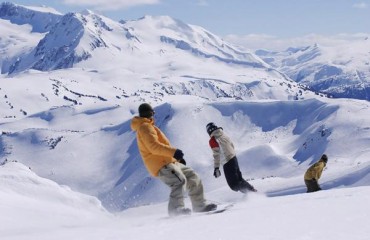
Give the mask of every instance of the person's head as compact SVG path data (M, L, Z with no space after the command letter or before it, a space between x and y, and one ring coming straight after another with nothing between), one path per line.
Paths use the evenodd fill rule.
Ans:
M155 112L154 111L150 104L146 103L144 103L140 105L138 109L139 115L141 117L147 118L151 118L153 117Z
M212 122L211 122L206 125L206 129L208 134L211 135L213 131L217 130L219 127L217 126Z
M325 154L323 154L321 158L321 160L325 162L326 164L328 160L328 158L326 154Z

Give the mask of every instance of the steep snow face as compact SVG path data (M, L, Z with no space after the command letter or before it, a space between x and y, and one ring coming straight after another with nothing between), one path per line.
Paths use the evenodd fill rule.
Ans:
M185 57L192 60L187 62L199 62L206 61L248 69L258 68L265 71L270 68L258 57L251 53L241 51L200 27L188 25L180 21L165 16L161 17L152 17L148 16L140 20L126 22L121 24L88 11L81 13L71 13L64 16L40 42L33 52L27 55L17 57L8 69L8 73L15 73L29 69L34 69L43 71L78 66L90 68L98 68L107 67L113 62L121 62L124 67L136 72L135 66L145 58L150 59L157 72L161 72L164 66L173 69L175 64ZM191 67L198 65L194 63Z
M45 7L27 7L7 2L5 2L0 5L0 25L1 29L0 46L0 58L1 72L2 74L9 73L9 69L13 70L14 68L24 56L28 55L51 28L61 19L62 15L53 9Z
M14 4L10 2L5 2L0 5L0 18L8 20L15 24L21 25L26 24L31 24L33 32L38 32L43 33L47 32L59 21L62 16L62 14L51 8L43 7L27 7L19 5Z
M8 238L16 232L20 234L20 238L26 239L25 232L33 231L43 231L44 228L51 229L60 227L59 223L64 222L70 226L84 222L84 224L92 223L92 219L96 217L100 219L109 219L109 216L97 198L72 191L69 187L60 185L48 179L42 178L38 176L30 169L18 162L9 162L0 166L0 175L1 187L0 198L2 203L1 210L4 222L2 226L2 238ZM19 223L22 219L28 222L27 226ZM15 216L14 211L18 211L19 215Z
M324 92L335 97L344 97L370 100L370 49L369 38L357 41L354 41L349 44L345 44L336 46L321 46L315 45L310 47L300 48L290 48L283 52L256 51L256 54L270 64L286 74L294 80L309 86L314 90Z
M271 68L260 59L253 54L241 51L200 27L192 26L166 16L158 17L148 17L135 21L119 23L89 11L66 14L46 35L31 52L16 55L4 62L2 69L2 73L15 74L29 70L47 71L59 69L79 68L86 69L92 72L101 72L108 75L104 81L120 82L123 75L125 80L131 82L133 86L140 88L141 95L154 90L158 99L165 95L186 94L212 99L221 97L241 99L262 98L267 97L258 94L262 91L269 91L268 98L301 99L308 92L306 87L295 83L279 72ZM283 88L286 92L274 89Z
M16 61L9 68L8 72L10 73L22 71L28 69L32 69L44 71L65 68L71 68L75 64L91 57L91 51L97 48L107 48L109 47L102 37L105 31L113 31L99 16L88 13L86 15L77 13L70 13L63 16L59 22L55 24L48 34L41 40L33 51L23 56L19 56Z
M174 46L177 49L185 51L197 56L205 58L213 58L220 61L228 63L264 68L269 66L252 53L244 52L229 44L217 36L198 26L190 25L176 19L166 16L161 16L157 17L151 16L145 16L145 17L136 21L130 21L125 23L125 27L129 29L133 29L140 39L146 42L156 42L160 47L163 43Z
M15 57L26 54L32 51L35 45L44 37L44 33L39 33L31 32L31 25L18 25L10 23L10 21L6 20L0 19L0 27L1 31L0 44L0 58L1 74L6 73L10 66L13 62Z

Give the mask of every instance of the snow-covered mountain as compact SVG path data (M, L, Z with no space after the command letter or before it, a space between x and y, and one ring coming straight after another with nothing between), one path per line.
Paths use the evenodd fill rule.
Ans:
M193 238L186 234L193 220L165 221L162 225L158 219L165 217L168 190L159 180L149 176L138 152L135 135L130 128L130 121L137 113L137 107L143 102L150 102L156 110L155 121L175 146L183 150L187 164L196 170L204 183L207 199L217 202L233 202L241 214L222 215L237 218L251 213L256 218L259 230L266 226L266 218L258 217L261 209L279 210L285 217L274 216L269 223L278 222L277 226L279 239L297 239L301 231L288 231L283 222L293 223L295 213L305 214L304 229L318 216L307 209L317 206L321 213L328 209L322 206L323 198L333 203L324 220L329 222L333 219L348 216L347 222L366 219L366 215L354 216L334 208L345 200L350 209L365 208L370 180L369 169L370 149L369 102L355 99L333 99L312 91L304 85L297 83L252 53L242 51L201 27L190 25L167 16L147 16L137 20L116 22L87 10L80 13L65 13L46 33L34 32L31 24L20 25L10 20L0 19L2 29L0 43L2 70L0 77L0 160L0 200L6 205L1 205L2 217L6 230L4 236L15 239L63 239L67 238L90 239L145 239L162 234L153 225L166 226L164 239L174 238L173 230L182 227L181 222L186 224L180 239L204 239L204 219L210 220L206 232L216 237L215 226L227 226L220 236L226 238L228 229L239 237L244 225L228 226L228 218L200 218ZM234 142L243 175L259 190L259 195L251 195L246 199L229 189L224 179L213 177L212 156L205 127L210 120L222 126ZM320 181L325 190L315 195L304 195L303 173L323 152L329 155L329 164ZM34 213L38 216L34 221L24 221ZM359 230L359 238L368 232ZM24 223L21 229L13 223ZM317 237L319 231L310 234ZM355 204L347 199L355 199ZM343 236L348 236L350 229Z
M87 10L81 13L70 13L63 16L39 42L31 51L11 55L2 65L2 74L14 74L29 70L47 71L59 69L80 68L93 72L105 72L115 81L122 72L127 75L129 80L134 79L142 79L146 81L131 81L137 83L142 95L149 91L145 88L155 89L156 99L164 95L183 94L196 95L202 97L221 97L247 99L264 96L255 96L254 88L267 88L271 89L271 97L275 98L281 91L269 86L285 89L290 94L278 98L293 98L297 99L305 95L307 88L295 83L284 75L273 69L253 54L248 52L243 52L200 27L189 25L166 16L158 17L147 16L138 20L118 23ZM127 96L122 86L116 86L118 97ZM156 79L156 83L144 79Z
M252 53L239 51L238 49L200 27L189 25L166 16L158 17L147 16L136 21L116 22L87 10L81 13L69 13L63 16L39 42L32 48L19 41L4 41L3 52L9 55L3 58L2 71L5 78L12 79L28 89L21 97L11 100L13 93L5 91L10 86L4 87L5 104L9 106L3 111L4 117L9 118L22 116L47 110L56 105L70 104L81 105L92 101L107 102L112 105L121 104L124 98L162 102L165 96L181 94L197 96L201 98L212 99L224 98L231 99L301 99L314 94L305 87L296 83L270 67ZM9 28L14 25L21 36L27 36L28 31L8 22L1 22ZM34 110L27 99L31 97L43 99ZM38 84L29 83L30 73L38 79ZM23 101L17 108L14 101ZM64 72L74 72L71 77ZM16 33L10 30L4 34ZM59 69L67 69L59 71L47 72ZM25 43L33 44L34 40ZM10 72L12 76L6 77Z
M143 57L153 55L154 63L166 64L170 66L175 56L172 54L190 54L199 59L212 59L216 61L234 65L249 66L257 68L268 68L268 65L251 53L242 52L209 32L199 27L189 25L169 17L155 17L147 16L140 20L118 23L87 10L81 13L70 13L65 15L51 27L47 34L29 54L17 56L9 65L9 69L2 67L2 73L12 73L32 69L45 71L72 67L83 60L83 66L93 68L100 67L107 57L110 61L122 61L124 68L136 61L141 61ZM2 4L6 11L11 4ZM29 19L24 17L24 22ZM165 62L163 58L169 58ZM102 54L105 59L101 59ZM126 58L130 58L129 63Z
M35 32L43 33L47 32L59 21L62 16L63 15L54 9L45 6L41 7L31 7L19 5L9 2L3 2L0 6L0 18L2 19L9 20L11 23L19 25L28 24L32 26L32 31Z
M315 45L307 47L297 48L290 48L285 51L279 52L274 52L263 50L256 51L256 54L262 58L263 60L287 75L297 82L310 86L313 90L326 93L335 97L353 98L360 99L370 100L370 40L367 38L360 40L355 40L350 43L345 43L333 46L327 46Z
M45 7L29 7L18 5L9 2L5 2L0 5L0 26L1 30L0 43L0 59L1 73L4 73L5 69L9 69L10 65L17 61L19 56L25 55L32 51L37 44L45 35L60 19L62 15L53 9Z

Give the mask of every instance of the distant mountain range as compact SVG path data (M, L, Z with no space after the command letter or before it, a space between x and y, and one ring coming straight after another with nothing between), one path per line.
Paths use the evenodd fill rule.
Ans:
M11 23L19 25L28 24L32 26L32 31L37 32L44 33L50 31L53 26L62 18L62 14L53 9L45 7L25 7L8 2L5 2L0 5L0 18L5 20L9 20Z
M275 52L263 50L256 51L256 54L262 58L266 62L275 68L284 73L292 79L297 82L310 86L312 90L326 93L337 98L352 98L370 100L370 40L367 38L359 41L354 41L349 44L344 44L330 47L317 45L300 48L290 48L282 52Z
M47 13L8 3L2 3L0 11L0 17L6 19L15 24L30 24L36 32L48 32L31 51L17 56L2 67L2 73L12 74L30 69L45 71L74 67L77 63L93 58L98 58L96 52L103 49L105 55L113 56L119 54L128 54L133 51L137 51L143 54L156 54L161 55L165 54L167 45L202 58L211 58L223 62L238 65L245 65L260 68L268 68L266 64L252 54L239 51L216 36L199 27L191 26L169 17L153 17L147 16L137 21L119 23L93 13L87 10L81 13L69 13L63 16L53 13Z
M91 68L100 68L112 62L122 61L122 68L130 68L134 62L139 62L144 58L152 58L153 69L158 61L153 58L164 57L168 60L159 62L167 64L167 68L173 68L175 62L181 62L182 58L177 58L176 53L210 61L220 62L237 67L249 67L273 70L275 69L295 81L309 87L316 92L322 92L335 97L345 97L369 100L369 84L370 78L369 61L370 49L367 38L360 42L355 42L349 46L322 47L317 45L304 48L290 48L282 52L273 52L266 50L258 50L255 54L241 50L202 28L197 26L192 26L166 16L158 17L147 16L135 21L126 21L116 22L87 10L80 13L70 13L63 15L55 10L47 7L27 7L7 2L0 5L0 19L9 20L13 25L20 26L26 24L32 26L32 31L20 33L20 36L34 35L42 36L36 44L32 42L23 47L21 52L7 51L8 46L5 42L1 43L3 53L0 59L2 74L14 74L31 69L46 71L76 67L80 65ZM5 33L4 39L9 38L9 33ZM15 45L26 44L21 41ZM131 58L130 63L125 56Z
M54 97L63 102L79 105L91 96L99 100L119 104L123 98L162 100L165 96L182 95L192 95L207 99L225 98L232 99L301 99L308 95L315 94L307 86L296 83L284 74L269 65L253 53L243 51L199 26L190 25L167 16L146 16L138 20L117 22L88 10L78 13L59 14L56 10L45 7L27 7L7 2L0 5L0 25L2 29L0 41L0 56L1 72L4 77L17 78L32 73L27 78L41 77L39 73L45 73L52 83L52 96L48 96L49 104L40 110L46 110L55 105ZM98 85L94 93L84 92L87 85L78 83L79 79L69 80L77 83L76 87L67 86L68 76L75 79L74 74L93 75L94 83ZM32 114L27 101L18 110L10 100L12 94L3 89L8 98L5 105L14 106L3 111L4 116L21 117L25 112ZM107 93L100 81L108 88L114 88L113 100ZM61 78L56 70L70 71ZM46 96L49 89L37 89ZM29 91L24 97L35 92Z

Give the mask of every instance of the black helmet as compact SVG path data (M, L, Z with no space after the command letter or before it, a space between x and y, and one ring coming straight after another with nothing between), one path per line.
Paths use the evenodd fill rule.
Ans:
M140 118L141 117L150 118L154 115L154 111L150 104L146 103L144 103L140 105L138 109L139 113Z
M328 161L328 158L326 154L323 154L321 158L325 163Z
M206 129L208 134L211 135L211 133L217 129L219 128L212 122L211 122L206 125Z

